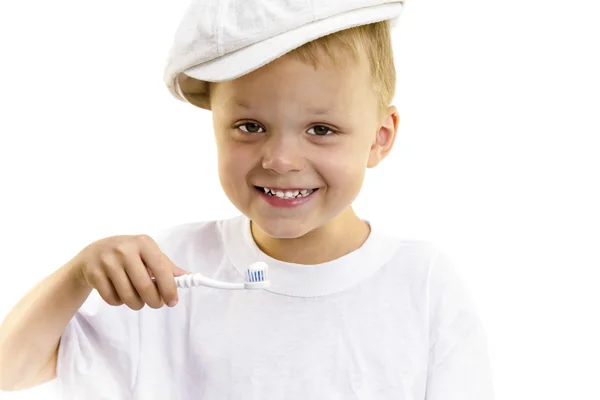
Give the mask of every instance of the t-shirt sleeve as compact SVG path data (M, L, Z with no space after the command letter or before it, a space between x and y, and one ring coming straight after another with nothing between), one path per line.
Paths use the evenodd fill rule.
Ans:
M494 400L492 376L487 344L487 336L478 316L475 306L452 261L438 250L429 272L429 304L430 344L427 379L426 400Z
M141 314L148 311L148 305L136 312L125 305L112 306L105 302L96 290L93 290L88 298L69 322L61 337L57 365L57 381L61 399L73 399L104 398L113 400L132 399L137 381L140 358L141 338ZM168 227L148 233L162 250L165 251L165 243L171 236L173 229Z
M135 383L139 357L139 312L133 310L124 305L115 307L108 304L102 299L95 289L69 322L61 337L57 365L57 381L62 399L109 398L117 400L131 398L131 393Z

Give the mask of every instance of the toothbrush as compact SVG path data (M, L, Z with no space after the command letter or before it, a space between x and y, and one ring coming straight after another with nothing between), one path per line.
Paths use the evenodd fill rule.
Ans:
M204 276L199 273L188 274L180 276L174 278L177 287L182 289L203 286L221 289L233 290L256 289L262 289L267 288L271 285L267 275L268 269L267 263L261 262L255 262L249 266L246 272L245 281L244 283L238 283L226 282L212 279ZM154 276L151 280L155 281Z

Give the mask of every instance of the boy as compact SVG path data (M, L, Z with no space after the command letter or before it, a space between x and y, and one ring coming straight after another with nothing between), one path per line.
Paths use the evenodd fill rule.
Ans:
M361 188L366 168L376 167L391 150L397 133L399 117L396 108L389 105L394 95L395 77L388 22L399 17L401 1L212 1L194 2L179 29L166 72L167 85L178 98L212 111L222 188L243 215L229 220L183 224L153 238L144 235L111 237L92 243L28 294L7 317L0 331L0 388L9 389L26 388L57 377L63 399L323 399L492 400L485 335L475 311L448 259L429 243L388 238L353 212L352 203ZM262 291L227 291L202 287L177 291L172 277L195 271L223 281L242 282L246 267L257 260L268 263L271 287Z

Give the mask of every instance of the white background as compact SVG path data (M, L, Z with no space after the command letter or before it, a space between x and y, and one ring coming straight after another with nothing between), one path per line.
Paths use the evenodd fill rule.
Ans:
M599 315L600 219L600 77L598 3L590 1L522 0L408 0L394 38L399 80L396 101L401 117L399 136L392 154L380 167L368 172L366 184L355 205L360 215L403 237L434 241L455 261L476 302L489 339L497 399L599 399L600 389L595 383L600 375ZM229 217L238 214L221 191L218 182L210 113L173 99L162 82L163 66L179 19L188 2L180 0L30 1L9 0L0 2L0 193L0 319L34 283L64 264L88 243L106 236L149 232L183 222Z

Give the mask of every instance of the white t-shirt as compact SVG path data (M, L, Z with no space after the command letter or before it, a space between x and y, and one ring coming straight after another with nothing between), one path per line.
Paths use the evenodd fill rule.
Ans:
M180 225L155 238L163 252L179 267L220 280L242 282L247 265L259 260L268 262L271 287L267 290L231 291L208 288L180 289L179 304L173 308L131 310L125 306L115 307L106 304L95 291L69 323L62 337L57 368L57 382L63 399L208 400L246 399L275 400L293 399L310 400L390 399L403 400L493 400L486 335L468 294L448 259L431 243L414 240L401 240L381 235L374 225L370 236L361 248L334 261L312 266L281 262L262 253L251 236L249 220L241 216L229 220Z

